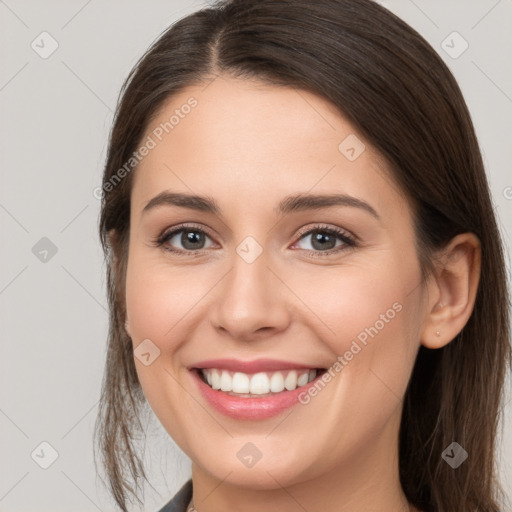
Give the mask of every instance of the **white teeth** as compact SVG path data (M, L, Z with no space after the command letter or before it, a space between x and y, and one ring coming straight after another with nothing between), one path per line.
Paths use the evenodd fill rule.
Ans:
M211 387L215 390L219 390L221 386L219 370L214 369L207 372L211 374Z
M297 386L302 386L308 383L309 377L309 372L307 372L300 375L297 380Z
M225 392L233 390L232 389L232 379L228 372L224 370L222 373L220 380L220 387L221 391L225 391Z
M250 384L250 394L267 394L270 390L270 385L268 377L265 373L257 373L252 376Z
M272 372L261 372L253 374L248 374L218 369L202 369L201 371L208 384L215 390L244 394L262 395L270 393L277 393L286 390L291 391L310 382L316 378L317 372L315 369L307 370L295 370Z
M284 384L286 389L288 390L292 390L296 389L297 385L297 373L295 370L291 370L293 371L290 371L285 379Z
M238 393L249 393L250 387L250 380L248 375L238 372L233 375L232 384L232 391Z
M281 372L277 372L272 375L272 376L270 380L270 391L273 392L280 392L284 390L284 378Z

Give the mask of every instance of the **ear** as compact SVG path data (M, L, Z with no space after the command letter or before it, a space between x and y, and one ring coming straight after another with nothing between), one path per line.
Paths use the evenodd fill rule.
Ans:
M472 233L464 233L454 237L437 258L435 273L429 284L429 289L427 313L423 326L421 336L421 344L431 349L437 349L446 345L458 335L466 324L473 310L480 277L481 263L481 246L478 237Z
M128 318L127 318L124 324L124 328L126 333L127 333L128 337L132 338L131 337L131 334L130 329L129 322Z
M113 260L113 264L116 265L118 264L118 255L117 257L118 249L118 238L117 233L115 229L111 229L108 233L108 239L110 248L111 248Z

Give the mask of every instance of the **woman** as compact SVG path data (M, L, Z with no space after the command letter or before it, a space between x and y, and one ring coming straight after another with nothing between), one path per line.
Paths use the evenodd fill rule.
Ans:
M495 439L504 379L511 355L503 253L478 144L465 102L451 73L430 46L404 22L370 0L262 0L258 2L228 0L185 17L165 32L135 67L125 83L112 130L103 182L100 234L106 256L110 311L108 356L96 433L112 493L122 510L144 474L134 437L144 429L139 416L147 402L170 436L192 460L192 477L162 511L183 510L298 511L498 511L504 506L495 477Z

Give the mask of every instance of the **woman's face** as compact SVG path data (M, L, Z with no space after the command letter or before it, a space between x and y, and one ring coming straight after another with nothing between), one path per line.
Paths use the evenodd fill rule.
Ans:
M146 398L165 429L200 469L215 478L254 488L276 488L344 470L388 471L396 456L402 401L419 345L427 295L420 285L420 269L415 247L412 212L405 198L395 186L377 152L330 103L306 91L220 77L205 87L191 87L171 98L150 125L142 142L148 148L134 175L131 203L129 254L126 285L127 327L134 343L136 368ZM219 210L215 211L204 202L174 201L163 193L207 197ZM204 368L213 388L203 381L197 368ZM170 235L160 246L156 243L183 223L182 230ZM331 198L321 204L308 196ZM237 396L227 390L234 385Z

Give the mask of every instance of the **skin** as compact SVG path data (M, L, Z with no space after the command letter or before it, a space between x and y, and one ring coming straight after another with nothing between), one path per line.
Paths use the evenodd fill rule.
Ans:
M398 436L403 398L420 344L436 349L450 342L467 322L473 306L479 274L479 241L471 234L458 235L439 257L436 272L423 287L415 242L412 213L407 199L394 183L386 163L357 130L327 101L309 92L220 76L208 85L190 87L169 99L147 130L147 135L193 95L199 103L142 161L135 172L131 200L129 253L126 280L127 329L135 347L148 338L160 349L160 356L146 367L135 357L136 370L147 400L165 429L192 461L193 499L198 512L233 510L279 512L333 510L351 512L418 510L408 505L398 479ZM356 336L372 325L396 302L403 307L308 405L299 404L267 420L241 421L215 412L199 393L186 367L205 359L231 357L241 359L274 358L327 368L349 349ZM286 195L298 193L348 194L369 203L379 215L379 220L360 208L341 206L277 215L273 209ZM202 256L176 255L153 243L163 232L185 221L207 230ZM166 205L141 213L145 205L162 190L212 196L222 209L219 215ZM310 235L296 236L299 228L314 228L319 224L337 227L358 238L358 245L352 248L336 241L339 252L324 257ZM236 253L236 247L250 234L264 250L250 265ZM338 150L339 143L354 133L367 147L354 162ZM236 454L249 441L263 454L255 466L246 468ZM176 235L171 246L187 251Z

